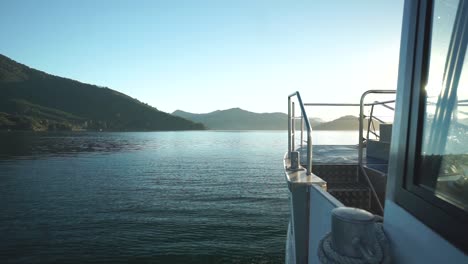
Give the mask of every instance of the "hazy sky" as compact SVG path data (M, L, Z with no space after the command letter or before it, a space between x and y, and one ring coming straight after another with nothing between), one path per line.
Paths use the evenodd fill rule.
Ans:
M287 112L287 95L298 89L306 102L358 102L361 93L368 89L395 89L403 5L403 0L370 1L293 1L257 0L211 1L196 0L138 1L96 0L16 1L0 1L0 53L29 66L57 75L118 90L167 112L179 109L200 113L235 107L257 112Z

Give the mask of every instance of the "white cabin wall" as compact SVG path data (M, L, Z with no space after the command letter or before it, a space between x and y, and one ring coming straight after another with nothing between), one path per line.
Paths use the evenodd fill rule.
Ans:
M314 186L310 186L309 197L310 195L310 208L309 212L310 216L309 227L309 252L308 263L320 263L318 257L317 253L318 247L320 241L325 235L331 231L331 211L335 208L344 205L328 193L323 191L321 187L312 185Z
M402 208L390 200L386 200L385 206L384 229L391 242L393 263L447 263L455 264L460 263L468 263L468 257L463 253Z

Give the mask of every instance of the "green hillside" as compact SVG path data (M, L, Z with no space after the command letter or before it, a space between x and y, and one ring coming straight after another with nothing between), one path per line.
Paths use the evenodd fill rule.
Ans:
M233 109L219 110L204 114L196 114L178 110L171 114L182 117L192 121L202 123L209 129L218 130L287 130L287 115L283 113L257 113L251 112L238 108L231 108ZM314 126L322 121L319 119L311 119L311 124ZM299 121L297 126L299 129Z
M315 127L314 126L314 130L359 130L359 118L355 116L349 115L347 115L331 121L320 124ZM363 125L364 129L367 129L368 120L364 120L364 124ZM378 128L379 126L379 122L375 121L373 121L374 125L374 127Z
M155 108L119 92L111 89L83 83L70 79L54 76L28 67L18 63L0 54L0 129L41 130L77 130L81 129L92 130L133 131L195 130L204 129L203 125L159 111Z

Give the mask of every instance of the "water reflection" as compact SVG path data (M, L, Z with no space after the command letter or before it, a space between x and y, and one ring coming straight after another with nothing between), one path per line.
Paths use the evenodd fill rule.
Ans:
M186 132L108 133L14 133L1 135L0 147L1 155L16 159L0 161L0 263L284 263L284 246L288 221L287 190L285 186L281 158L287 145L286 132L229 132L192 131Z
M142 149L143 141L131 141L117 133L75 132L40 133L36 132L0 132L0 159L34 159L58 156L62 157L67 156L75 156L81 153L111 153L121 151L132 151Z

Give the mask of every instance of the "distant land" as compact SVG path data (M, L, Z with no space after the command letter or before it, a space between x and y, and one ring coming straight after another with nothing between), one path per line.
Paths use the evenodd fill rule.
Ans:
M198 114L177 110L171 114L182 117L192 121L204 124L207 129L218 130L287 130L287 115L283 113L257 113L251 112L238 108L231 108L233 109L219 110L213 112L202 114ZM359 126L359 117L348 115L329 122L325 122L318 118L309 119L314 130L358 130ZM295 126L298 130L300 127L298 121ZM367 122L365 122L364 126L367 126Z
M359 130L359 119L357 116L347 115L331 121L322 123L313 128L316 130ZM379 127L379 122L375 121L374 122L373 120L374 126L378 131ZM364 124L363 125L366 130L367 128L368 121L364 120Z
M215 130L287 130L287 115L283 113L256 113L237 108L216 111L203 114L196 114L179 110L168 114L117 91L105 87L101 87L61 77L51 75L16 62L7 57L0 54L0 130L22 130L45 131L69 130L126 131L158 131L181 130L201 130L205 128ZM309 119L314 130L358 130L358 117L348 115L329 122L325 122L318 118ZM299 121L296 125L299 130Z
M219 110L213 112L202 114L197 114L186 112L181 110L177 110L172 113L173 115L182 117L192 121L204 124L207 129L218 130L287 130L287 115L283 113L256 113L237 108L231 108L233 109ZM313 124L317 124L322 121L319 119L314 119L310 121Z
M283 113L257 113L251 112L238 108L232 108L225 110L219 110L204 114L195 114L187 112L181 110L177 110L172 113L173 115L182 117L192 121L204 124L207 129L220 130L284 130L288 129L288 116ZM322 121L319 119L312 119L311 122L314 126Z
M160 111L155 108L114 90L69 79L51 75L16 62L0 53L0 130L29 130L38 131L61 130L146 131L189 130L198 130L205 129L203 125Z

